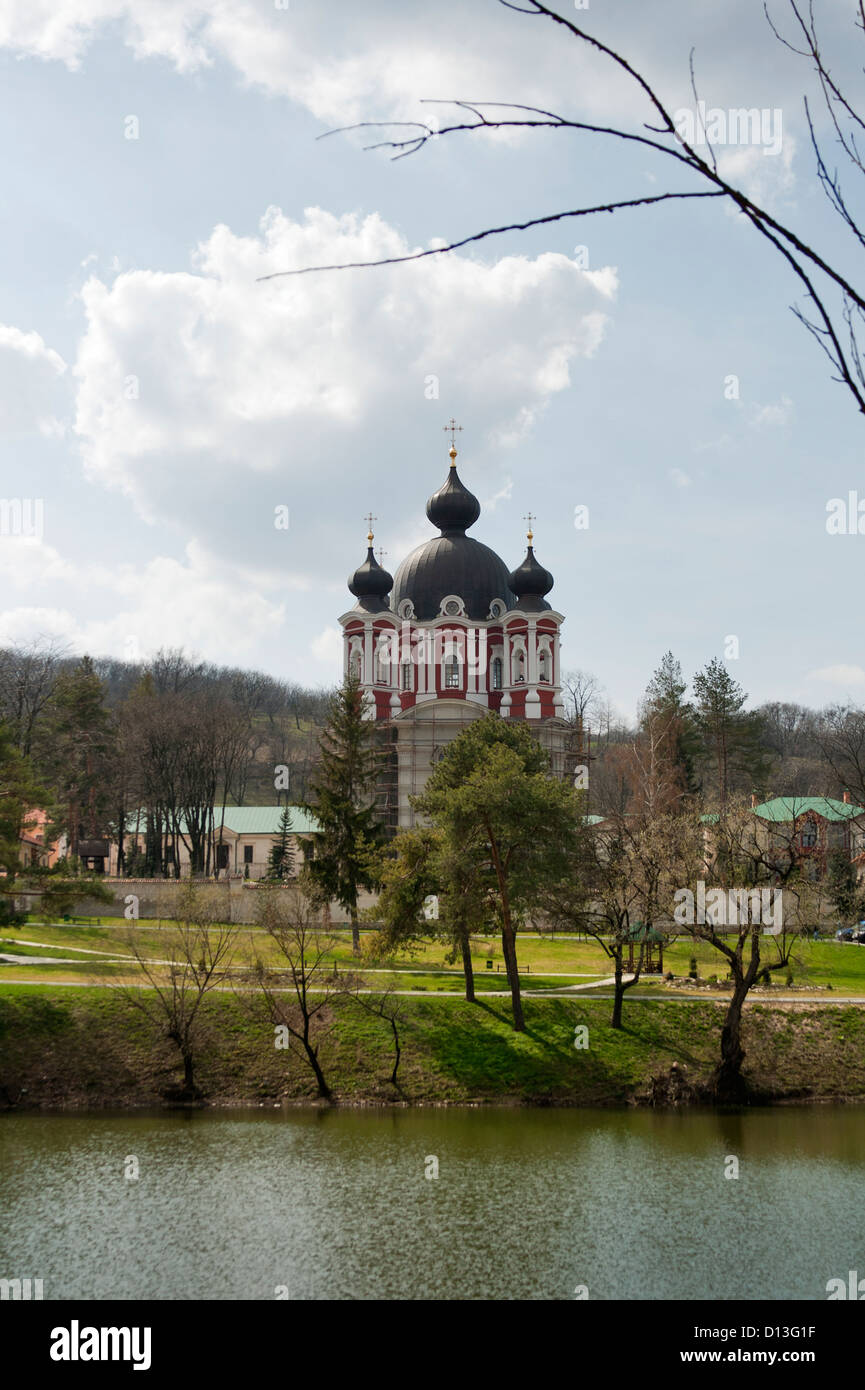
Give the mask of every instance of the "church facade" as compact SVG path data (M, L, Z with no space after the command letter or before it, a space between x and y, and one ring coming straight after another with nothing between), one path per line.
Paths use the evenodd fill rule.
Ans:
M549 753L554 774L566 776L568 733L561 696L560 627L564 620L547 599L554 577L535 559L531 528L525 558L512 572L494 551L467 533L481 515L478 500L462 483L456 468L457 450L452 444L448 477L427 503L426 514L437 533L407 556L392 577L375 558L370 517L367 557L347 582L356 604L339 619L343 630L344 669L360 679L368 717L375 722L382 755L379 799L390 828L410 827L417 819L409 798L420 792L445 747L470 721L494 711L499 717L525 720Z

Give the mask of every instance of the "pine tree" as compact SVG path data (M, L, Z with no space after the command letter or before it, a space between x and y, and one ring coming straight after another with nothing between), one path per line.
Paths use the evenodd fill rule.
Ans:
M319 824L314 856L307 866L306 876L315 901L323 906L334 898L350 916L354 952L360 953L358 900L361 890L375 887L375 857L386 836L375 804L378 767L374 721L366 718L363 693L358 676L349 675L331 700L323 733L319 742L320 760L311 779L311 797L303 804Z
M292 827L290 810L288 806L283 808L278 831L278 836L274 841L268 859L266 877L269 881L286 882L294 876L295 862L294 850L291 843Z
M651 730L667 744L671 761L678 773L683 789L689 793L697 790L695 763L699 753L700 743L693 706L684 698L687 687L679 662L668 649L646 688L641 713L641 723L645 731Z
M714 657L694 679L694 689L697 699L697 725L702 737L704 759L716 769L719 807L724 814L736 772L747 774L748 779L759 784L766 777L766 755L760 744L761 722L759 715L743 710L747 695L739 684L732 678L721 660Z
M84 656L76 669L59 677L53 698L50 737L50 750L55 768L58 798L64 809L56 827L67 830L70 856L77 856L80 838L99 838L104 831L109 812L107 801L114 738L110 716L105 704L105 690L89 656Z

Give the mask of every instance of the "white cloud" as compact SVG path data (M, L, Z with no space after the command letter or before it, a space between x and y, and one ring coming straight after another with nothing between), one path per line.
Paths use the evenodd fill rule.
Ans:
M315 659L324 665L337 667L341 664L343 646L342 630L330 625L320 632L310 643L310 649Z
M27 332L10 325L0 324L0 432L12 433L33 430L48 434L62 432L62 427L56 415L68 405L68 394L59 384L66 370L66 363L58 353L46 345L40 334L34 331Z
M838 664L833 666L816 669L808 673L808 678L825 682L846 688L865 685L865 669L857 665Z
M423 449L434 460L444 421L425 398L425 383L433 375L449 403L461 392L472 411L466 422L473 460L487 439L516 443L553 396L568 388L576 359L593 355L602 340L608 316L597 306L613 299L615 272L596 272L592 280L565 255L507 256L489 264L457 255L392 268L256 281L263 274L310 264L373 259L412 250L399 233L374 214L364 218L309 209L300 223L271 208L262 220L260 236L241 237L221 225L197 251L192 272L128 271L107 284L92 276L81 290L88 323L75 366L78 388L76 426L89 479L130 495L144 518L172 525L215 552L229 548L235 562L276 567L307 555L312 573L333 559L320 550L325 531L332 540L335 514L320 505L321 492L332 497L342 523L364 499L382 495L395 466L403 466L410 430L418 442L418 415L430 423ZM278 547L272 524L274 504L289 506L292 528ZM224 501L240 481L249 506L227 514Z
M780 402L756 407L751 418L751 424L756 427L772 426L782 426L788 423L792 415L793 403L789 397L782 395Z
M678 488L686 488L690 486L692 481L689 475L677 467L669 468L669 477Z
M51 547L37 541L7 540L0 544L0 572L22 590L62 584L62 599L76 609L47 604L21 606L0 612L0 642L22 641L37 634L60 637L76 650L123 658L132 649L145 655L163 646L192 646L206 658L223 659L227 648L241 655L263 650L272 636L274 648L285 617L285 604L256 585L239 583L236 572L193 542L187 546L184 561L157 555L143 565L132 563L112 566L68 563Z

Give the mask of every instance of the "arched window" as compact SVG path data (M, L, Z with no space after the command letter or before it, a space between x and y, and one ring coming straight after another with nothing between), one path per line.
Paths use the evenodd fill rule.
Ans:
M353 646L351 651L349 663L350 674L354 678L359 680L361 677L361 652L357 646Z
M493 690L498 690L502 689L503 681L503 663L501 657L495 657L491 664L491 686Z
M402 687L403 691L411 691L413 687L412 672L412 667L410 662L405 662L402 666Z
M545 648L540 651L539 658L539 681L548 683L551 678L551 654L549 650Z
M514 683L522 683L525 679L525 652L521 649L516 649L513 654L513 661Z
M444 683L446 688L459 688L461 684L459 659L455 656L450 656L445 661L444 665L445 681Z

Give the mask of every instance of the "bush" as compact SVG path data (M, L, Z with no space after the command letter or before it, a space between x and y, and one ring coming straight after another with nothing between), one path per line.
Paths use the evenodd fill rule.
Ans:
M696 957L692 956L690 960L689 977L694 980L698 980L698 965Z

